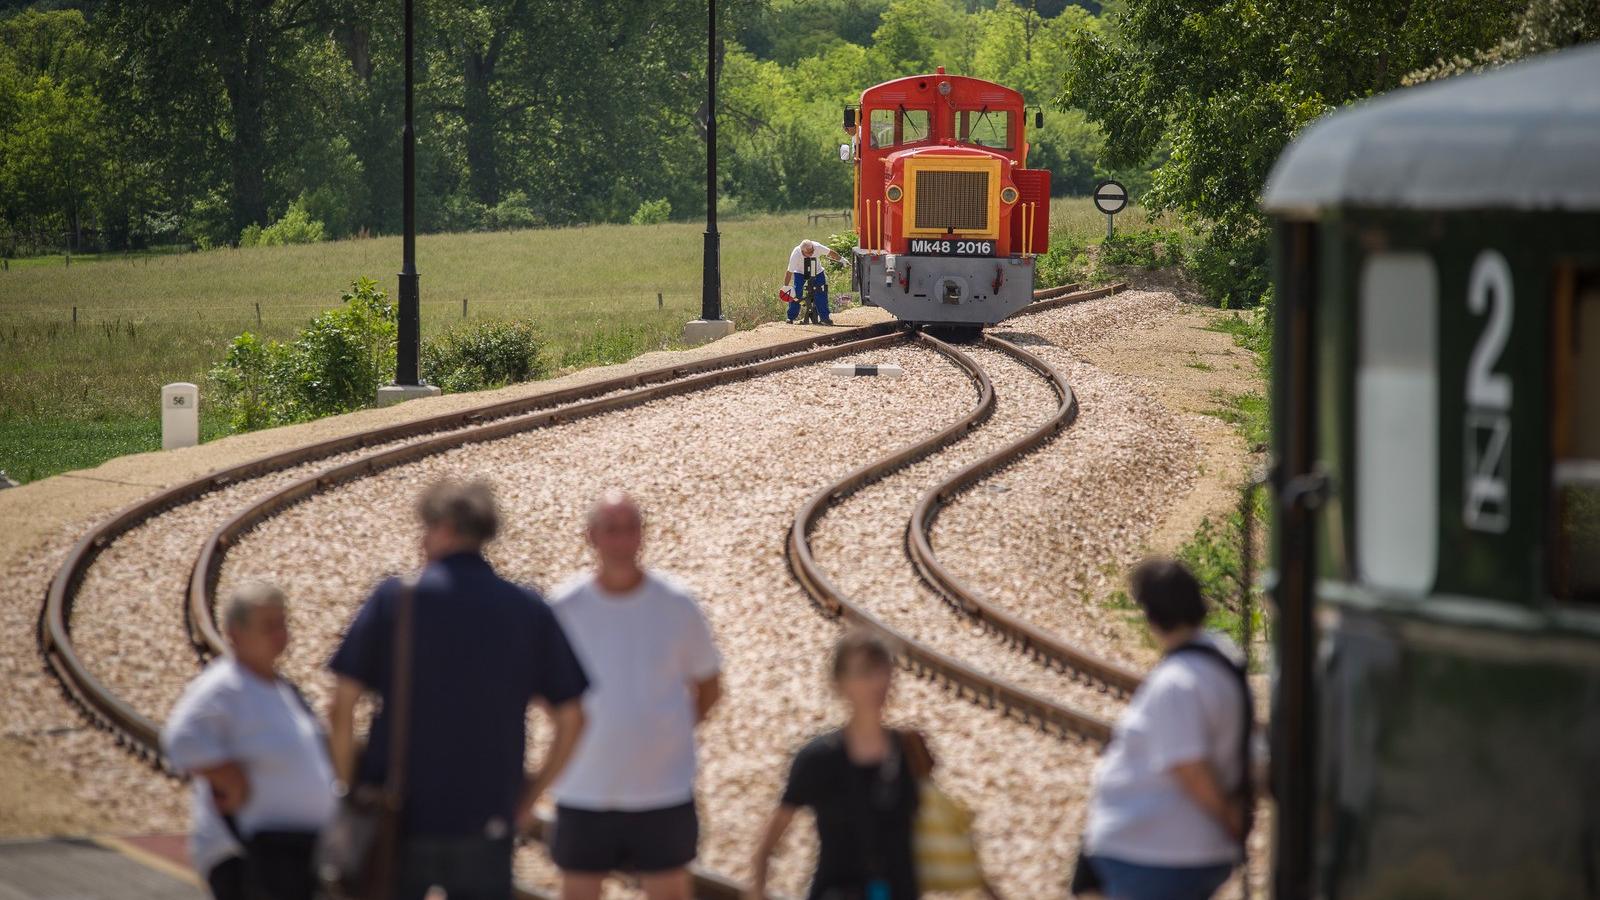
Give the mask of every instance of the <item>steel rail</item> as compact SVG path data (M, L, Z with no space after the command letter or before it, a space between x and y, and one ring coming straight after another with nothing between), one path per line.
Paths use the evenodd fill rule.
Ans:
M84 664L71 639L70 619L77 592L92 563L111 543L146 520L225 486L356 449L503 417L512 418L469 429L479 440L562 422L803 363L887 345L904 339L897 323L884 323L679 365L663 367L562 390L534 398L504 401L339 438L257 459L170 488L125 509L92 530L76 543L48 588L38 624L38 637L46 668L56 677L69 701L80 708L93 725L109 732L118 744L165 776L179 777L159 750L159 725L115 694ZM713 873L697 872L696 894L716 900L740 897L740 885ZM532 410L554 406L544 413L522 414ZM221 640L212 621L209 636ZM519 891L525 897L543 896L537 892Z
M906 339L908 332L893 332L847 343L830 345L635 390L542 412L532 413L383 450L333 467L289 485L238 512L209 536L193 564L185 607L186 621L191 639L203 659L225 652L225 644L215 621L216 590L227 551L252 529L291 507L338 486L451 449L642 405L648 402L850 354L882 348ZM719 874L691 866L696 896L708 900L736 900L743 896L743 885ZM541 817L530 836L543 841L553 823Z
M665 383L773 357L873 337L890 336L903 326L890 322L804 338L765 348L713 357L691 363L671 365L566 388L535 397L506 400L368 430L264 456L170 487L127 507L85 534L71 549L47 589L37 626L40 651L47 670L56 677L69 701L78 707L93 725L109 732L120 746L168 777L178 777L159 753L159 725L114 694L87 668L71 640L70 620L76 596L90 567L102 552L123 535L154 517L225 487L340 454L437 432L468 428L494 420L586 401L606 394ZM1025 308L1024 314L1112 293L1124 286L1072 294L1073 285L1035 292L1035 304ZM199 621L211 627L191 626L191 639L208 648L219 638L209 610ZM726 881L724 887L706 896L737 897L738 886ZM192 615L193 601L186 603L186 616ZM547 424L563 421L557 414Z
M82 709L92 723L111 732L119 743L160 771L173 775L153 749L159 744L159 726L112 693L83 663L70 638L70 619L76 595L91 565L115 540L147 520L223 487L345 452L438 431L456 429L495 419L703 373L871 336L891 335L899 326L894 322L787 342L758 350L722 355L691 363L672 365L567 388L536 397L502 401L369 430L265 456L167 488L124 509L86 533L69 552L50 583L38 621L38 644L47 669L57 678L69 700Z
M983 343L1014 358L1043 377L1059 399L1056 411L1049 420L990 456L971 462L928 489L918 499L911 512L907 528L907 553L922 579L956 609L967 614L1041 662L1098 683L1123 696L1131 695L1140 682L1139 674L1091 654L990 602L943 566L932 546L932 530L941 510L960 494L1053 439L1076 420L1079 402L1064 376L1044 359L1008 341L985 334Z
M1051 289L1035 292L1034 300L1009 317L1006 321L1019 317L1077 304L1090 300L1112 295L1128 289L1128 282L1117 282L1100 288L1069 292L1058 295L1053 294Z
M823 514L858 491L953 444L987 420L993 413L995 398L991 380L981 366L966 353L921 332L916 339L943 354L963 370L978 389L978 402L961 418L938 431L859 468L815 493L796 511L786 547L793 576L825 613L879 634L891 642L899 662L909 670L951 687L958 697L965 697L1067 739L1075 737L1102 744L1110 740L1111 725L1095 716L1068 707L999 678L992 677L901 632L846 596L818 565L810 546L810 535Z

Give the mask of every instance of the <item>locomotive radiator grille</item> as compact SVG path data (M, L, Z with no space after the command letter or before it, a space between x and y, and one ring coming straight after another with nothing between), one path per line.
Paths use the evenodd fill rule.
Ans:
M990 203L990 173L986 171L956 171L920 170L915 173L916 204L915 209L915 228L919 230L964 231L987 231L990 226L988 219Z

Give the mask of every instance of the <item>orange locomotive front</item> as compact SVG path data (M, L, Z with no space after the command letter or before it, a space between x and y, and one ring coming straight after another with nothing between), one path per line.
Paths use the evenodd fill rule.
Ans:
M1001 321L1032 300L1035 256L1048 248L1049 172L1025 168L1027 149L1024 97L1017 91L980 79L946 75L942 66L934 74L901 78L864 90L858 107L846 108L845 129L852 135L851 158L855 166L854 219L860 239L854 255L854 280L864 302L883 307L899 318L910 322L986 325Z

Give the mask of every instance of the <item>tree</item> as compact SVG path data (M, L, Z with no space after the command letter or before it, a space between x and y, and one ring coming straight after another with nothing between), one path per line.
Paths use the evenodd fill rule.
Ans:
M183 169L203 159L225 171L232 236L248 225L265 225L269 219L267 172L274 144L300 136L293 123L276 118L281 100L300 88L291 61L308 39L330 27L331 5L323 0L151 0L138 4L107 4L98 14L96 24L113 60L121 87L115 96L135 116L162 122L155 151L170 178L181 183L190 181ZM189 197L204 194L185 183Z
M1081 107L1105 130L1108 161L1114 165L1142 165L1163 142L1170 142L1170 156L1158 167L1146 206L1173 208L1206 225L1209 239L1197 257L1201 284L1219 303L1254 303L1266 289L1266 231L1257 198L1273 162L1296 131L1333 107L1400 85L1404 75L1434 60L1478 52L1514 28L1520 8L1516 0L1367 0L1331 5L1313 0L1124 0L1105 30L1080 32L1071 42L1060 105Z

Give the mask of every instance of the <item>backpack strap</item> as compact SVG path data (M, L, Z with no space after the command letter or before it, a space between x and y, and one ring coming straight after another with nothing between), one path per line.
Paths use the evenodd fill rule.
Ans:
M1209 642L1196 640L1177 647L1167 653L1167 658L1183 654L1202 656L1215 660L1232 676L1240 689L1242 706L1240 750L1241 776L1235 795L1243 804L1243 820L1245 841L1252 830L1255 800L1252 773L1252 743L1254 724L1254 709L1252 693L1245 668Z

